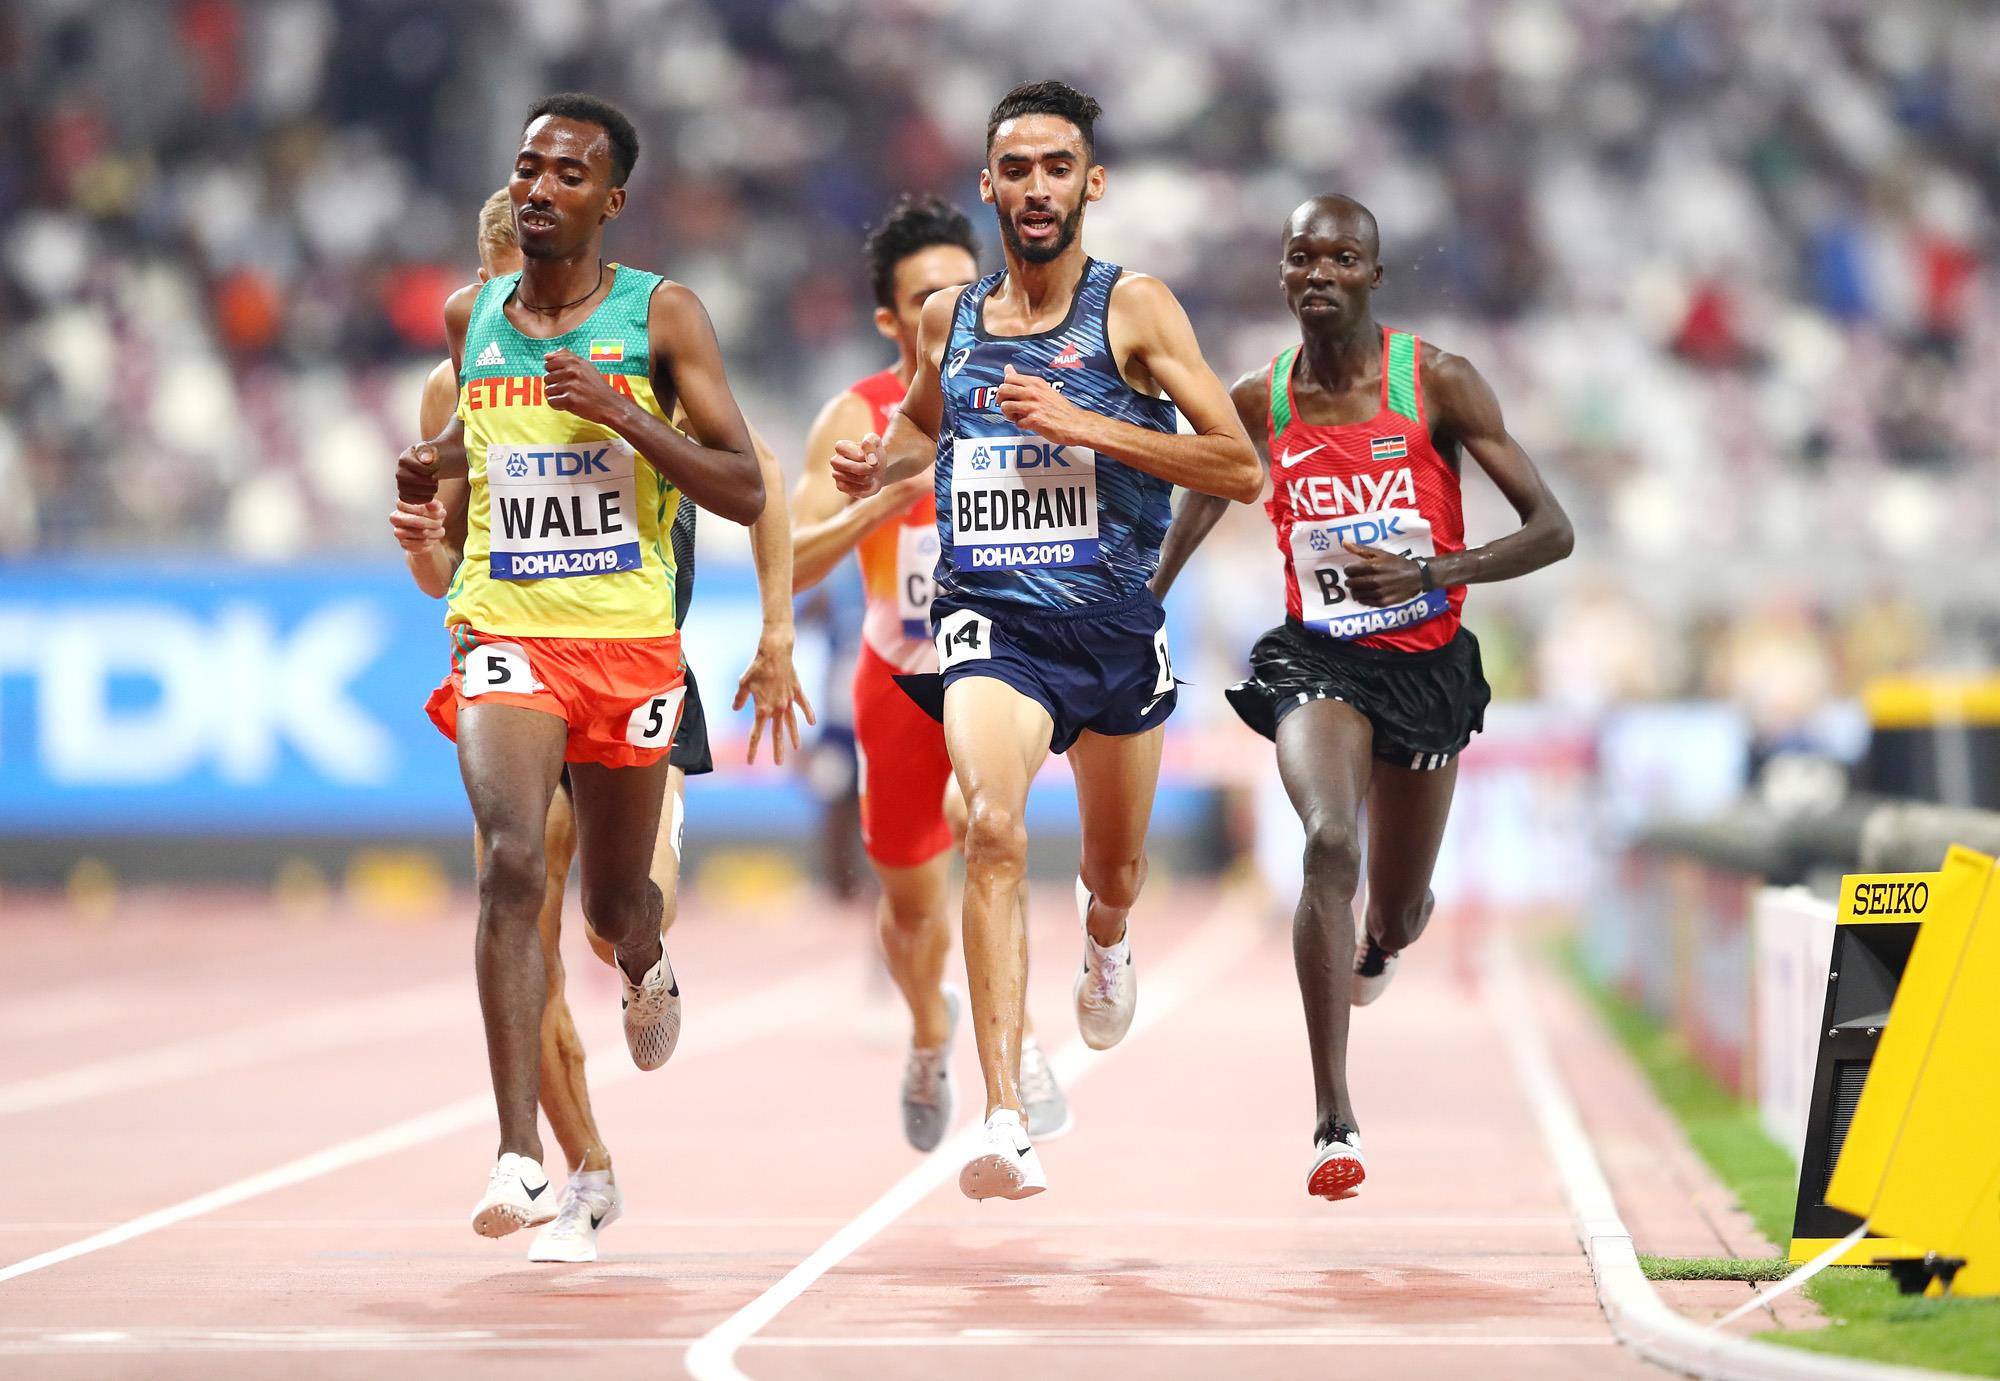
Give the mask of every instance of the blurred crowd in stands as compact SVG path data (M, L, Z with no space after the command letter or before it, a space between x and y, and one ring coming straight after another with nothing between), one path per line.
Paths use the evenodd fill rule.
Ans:
M1238 0L1091 0L1049 22L1031 7L877 0L12 0L0 12L0 316L0 555L121 551L384 555L387 462L412 435L418 380L441 351L440 302L471 274L475 209L504 178L523 109L548 89L587 88L625 104L646 141L613 251L694 285L713 315L747 411L796 474L805 427L821 398L882 360L857 256L863 226L904 188L974 202L986 110L1014 80L1060 74L1101 97L1109 195L1088 217L1093 249L1163 276L1188 304L1215 368L1229 378L1266 360L1290 333L1276 284L1278 225L1305 194L1342 189L1378 212L1388 275L1379 311L1474 359L1579 521L1579 558L1565 573L1476 600L1472 613L1516 691L1663 695L1717 688L1808 698L1883 667L1992 648L1989 614L1939 591L2000 533L1985 469L2000 447L2000 306L1990 278L2000 186L2000 7L1943 0ZM1250 553L1269 541L1246 509L1216 539ZM1508 516L1482 499L1488 534Z

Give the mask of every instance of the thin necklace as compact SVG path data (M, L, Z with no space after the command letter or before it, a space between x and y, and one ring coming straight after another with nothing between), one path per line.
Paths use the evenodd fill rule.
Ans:
M526 309L543 314L556 314L575 306L585 301L602 287L605 272L603 261L599 261L599 277L591 289L577 298L565 303L549 307L538 306L527 302L517 289L516 298Z

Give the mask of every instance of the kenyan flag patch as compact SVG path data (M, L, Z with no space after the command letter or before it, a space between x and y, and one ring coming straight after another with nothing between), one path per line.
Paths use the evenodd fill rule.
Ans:
M623 340L592 340L589 344L588 358L593 363L622 363L624 356L624 345Z
M1407 439L1401 435L1371 437L1370 442L1371 461L1380 462L1407 458Z

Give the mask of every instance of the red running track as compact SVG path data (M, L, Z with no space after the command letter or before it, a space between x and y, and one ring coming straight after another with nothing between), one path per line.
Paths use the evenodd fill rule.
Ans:
M593 1057L595 1104L627 1201L592 1266L529 1265L526 1233L493 1243L466 1226L492 1155L492 1120L469 964L468 906L431 925L391 925L342 914L284 921L260 898L141 893L100 924L10 895L0 985L0 1124L13 1186L0 1240L1 1373L12 1377L541 1376L550 1362L585 1363L593 1376L830 1377L1615 1377L1645 1370L1610 1339L1548 1158L1485 1004L1417 950L1382 1003L1356 1015L1355 1078L1371 1171L1362 1197L1332 1205L1305 1196L1311 1129L1310 1081L1285 929L1208 890L1155 887L1137 919L1141 1024L1107 1056L1080 1051L1067 1008L1076 926L1059 889L1037 895L1031 1007L1072 1086L1078 1129L1041 1147L1051 1190L1025 1203L969 1203L957 1193L955 1160L920 1158L901 1142L896 1101L903 1038L861 914L808 906L775 921L689 900L673 946L688 1005L681 1051L663 1072L639 1076L624 1056L610 974L571 944L570 992ZM970 1039L957 1052L962 1122L979 1111Z

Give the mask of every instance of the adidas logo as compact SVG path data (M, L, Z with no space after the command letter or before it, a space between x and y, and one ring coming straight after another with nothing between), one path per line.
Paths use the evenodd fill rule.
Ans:
M1075 342L1066 342L1062 350L1050 363L1050 368L1083 368L1084 364Z
M488 342L474 362L474 367L500 366L505 363L504 355L496 339Z

